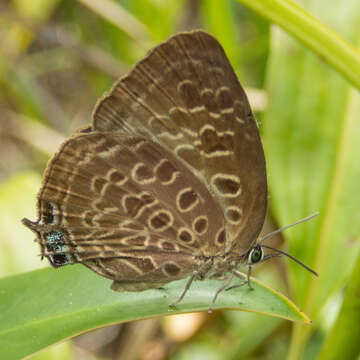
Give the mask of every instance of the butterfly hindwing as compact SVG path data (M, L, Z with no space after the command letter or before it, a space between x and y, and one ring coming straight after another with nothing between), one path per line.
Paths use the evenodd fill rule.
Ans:
M194 271L197 257L225 252L225 237L217 229L224 229L224 220L220 209L216 203L211 205L212 199L211 195L185 166L160 146L144 138L115 133L90 132L79 134L66 142L51 161L45 174L44 181L38 200L39 221L30 226L38 235L42 250L42 255L47 256L54 267L78 262L83 263L100 274L120 282L149 282L155 286L159 283L185 277ZM218 244L206 243L205 239L210 236L218 236Z

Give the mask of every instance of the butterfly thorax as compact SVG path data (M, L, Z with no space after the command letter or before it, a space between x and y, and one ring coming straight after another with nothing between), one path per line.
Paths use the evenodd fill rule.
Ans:
M212 278L216 279L223 278L224 275L246 264L247 255L236 255L232 253L227 254L208 257L197 257L197 263L198 267L196 279L201 280L208 278Z

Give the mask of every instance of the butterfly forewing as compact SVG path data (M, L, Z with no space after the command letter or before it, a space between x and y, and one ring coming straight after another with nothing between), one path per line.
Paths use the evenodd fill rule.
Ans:
M143 60L138 63L130 73L119 81L108 95L99 102L94 114L93 128L102 131L119 131L132 134L141 132L166 148L185 164L206 187L221 208L226 222L227 249L240 253L245 253L255 241L263 224L266 209L267 191L265 161L256 121L253 116L246 96L221 46L214 37L201 31L177 35L157 47ZM207 238L206 242L213 242L215 238Z

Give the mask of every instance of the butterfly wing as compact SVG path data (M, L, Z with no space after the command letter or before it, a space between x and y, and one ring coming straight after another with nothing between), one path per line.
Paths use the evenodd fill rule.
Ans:
M267 198L267 188L265 159L257 125L250 108L249 102L223 49L216 39L201 31L176 35L150 52L148 56L137 64L128 75L121 79L96 107L94 114L93 129L103 131L119 131L132 134L141 132L147 137L160 144L174 154L201 180L219 205L226 220L226 233L229 240L227 249L243 253L253 244L261 230L265 217ZM208 243L216 238L207 238Z
M127 289L156 287L166 282L185 277L193 273L197 265L198 258L216 253L221 254L225 250L224 222L221 210L203 184L180 162L163 148L147 139L117 133L85 132L76 135L65 143L49 163L38 199L38 221L34 223L24 219L26 225L36 232L42 253L56 267L74 263L82 263L102 275L115 280L122 289ZM217 241L209 244L204 239L217 232Z

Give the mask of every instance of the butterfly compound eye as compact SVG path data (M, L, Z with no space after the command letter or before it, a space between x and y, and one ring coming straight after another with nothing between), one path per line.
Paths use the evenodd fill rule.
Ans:
M251 250L249 255L248 262L250 264L254 264L260 262L264 257L264 251L261 246L257 245Z

